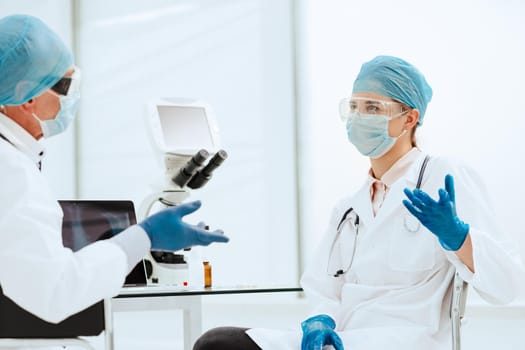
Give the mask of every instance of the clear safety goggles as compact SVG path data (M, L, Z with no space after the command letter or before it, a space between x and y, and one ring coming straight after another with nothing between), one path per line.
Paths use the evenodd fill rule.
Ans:
M339 108L340 117L344 123L358 115L364 114L369 115L376 115L388 118L389 120L401 115L411 109L401 103L392 101L387 101L364 97L352 97L348 98L345 98L340 101Z
M71 76L62 78L54 85L49 89L54 93L58 95L65 96L70 96L80 91L81 72L79 68L75 66L73 74Z

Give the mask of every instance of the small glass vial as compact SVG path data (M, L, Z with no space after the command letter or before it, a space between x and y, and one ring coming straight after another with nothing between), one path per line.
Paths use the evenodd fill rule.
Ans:
M204 261L203 263L204 271L204 287L207 288L212 286L212 269L210 264L208 261Z

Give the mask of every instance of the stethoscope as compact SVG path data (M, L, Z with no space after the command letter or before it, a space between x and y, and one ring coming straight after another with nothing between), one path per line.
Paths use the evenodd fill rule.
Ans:
M0 133L0 138L4 140L10 144L14 146L14 144L6 137L4 135Z
M337 232L332 243L329 254L327 269L328 274L334 277L338 277L344 274L349 271L353 263L357 245L357 240L359 233L359 215L355 212L353 208L349 208L343 215L337 227ZM355 232L352 251L351 259L346 268L341 268L337 269L334 273L330 273L329 269L331 265L331 261L332 259L335 246L341 234L343 226L348 223L350 226L352 222L352 218ZM352 212L355 215L351 216Z
M337 231L330 248L327 267L327 275L335 277L339 277L347 273L351 268L354 260L359 232L360 218L356 211L352 208L347 209L343 215L337 226ZM347 265L330 272L330 268L335 247L341 235L342 230L345 224L351 226L353 225L355 233L353 243L352 254L349 262ZM403 222L405 228L408 232L415 233L419 231L420 227L419 221L410 214L406 213ZM428 154L423 161L419 174L416 186L419 189L421 185L425 169L430 158Z

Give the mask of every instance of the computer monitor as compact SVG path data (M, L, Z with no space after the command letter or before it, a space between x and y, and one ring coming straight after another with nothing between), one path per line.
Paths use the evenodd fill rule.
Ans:
M220 145L219 132L212 109L208 104L202 101L180 98L159 98L148 102L147 122L151 138L156 149L164 153L170 153L192 155L201 149L205 149L212 154L219 150Z
M70 248L75 252L86 246L99 240L110 238L118 234L130 226L136 223L136 218L135 209L132 201L122 200L58 200L64 214L62 226L62 236L64 246ZM146 275L143 261L140 261L127 276L125 282L125 286L146 285Z

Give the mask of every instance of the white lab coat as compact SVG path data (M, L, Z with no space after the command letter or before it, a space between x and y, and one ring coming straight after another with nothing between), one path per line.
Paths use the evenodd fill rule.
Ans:
M102 299L116 295L122 286L128 269L127 257L122 249L117 245L108 241L100 241L90 245L75 253L63 247L61 234L62 210L50 191L49 186L35 164L35 155L30 153L36 147L26 147L30 141L25 133L1 114L0 132L17 145L17 148L0 138L0 283L3 293L23 308L49 322L58 322L77 312L82 310Z
M381 208L375 218L372 212L369 185L365 184L355 195L344 199L335 207L327 232L315 256L303 275L301 282L307 296L316 298L316 306L311 315L323 313L333 317L337 325L337 331L347 350L408 350L412 349L451 350L451 327L449 314L450 298L450 284L456 270L482 298L491 303L502 304L512 301L521 291L521 280L524 276L519 254L512 244L504 237L499 229L485 188L476 174L470 169L454 161L436 157L432 157L426 169L421 188L436 199L438 188L444 187L444 178L447 173L453 174L455 181L457 212L459 217L469 224L474 256L475 273L471 272L454 253L443 249L434 235L422 226L415 232L409 232L404 225L405 216L410 215L402 204L404 187L415 188L421 164L425 155L421 153L404 176L392 185ZM344 212L351 207L360 215L359 237L352 268L342 277L334 278L327 274L328 255L336 233L336 228ZM253 329L247 332L262 349L300 349L302 335L299 324L294 330L288 331ZM334 249L333 259L339 260L343 254L350 254L339 250L344 243ZM347 224L341 235L348 238L354 235ZM348 264L348 258L339 265Z

